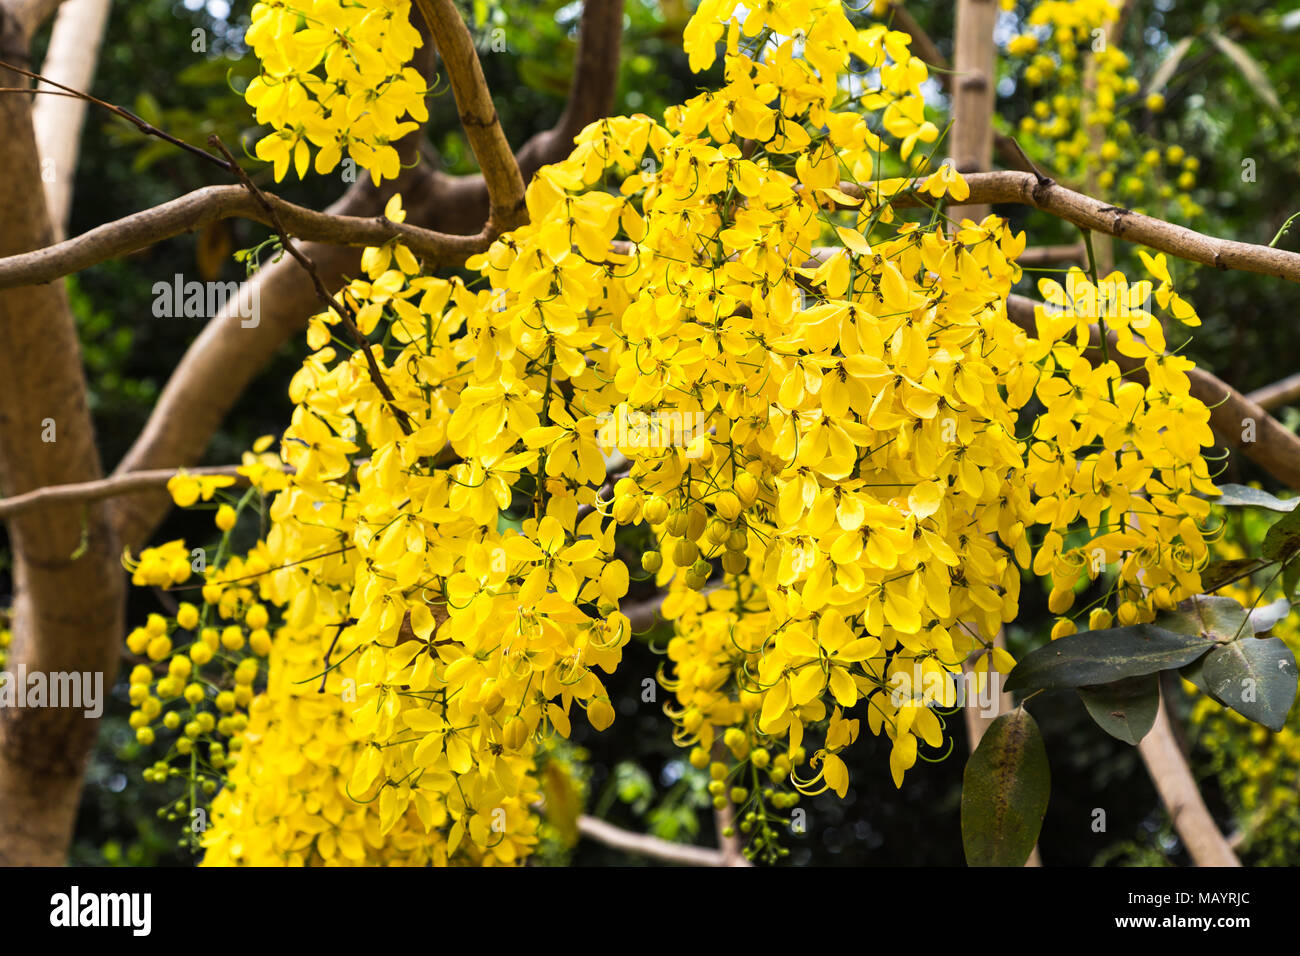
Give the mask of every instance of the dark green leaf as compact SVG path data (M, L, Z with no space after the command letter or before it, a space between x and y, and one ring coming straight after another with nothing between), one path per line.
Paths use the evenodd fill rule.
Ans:
M1206 655L1196 660L1180 669L1181 676L1187 680L1203 693L1224 706L1228 705L1215 695L1206 684L1203 671Z
M1204 592L1208 593L1229 582L1243 577L1268 563L1259 558L1245 558L1216 561L1209 563L1201 573L1201 587Z
M1128 744L1136 745L1153 726L1159 705L1159 676L1153 673L1102 685L1078 688L1078 693L1089 713L1100 727L1112 736Z
M1297 584L1300 584L1300 560L1294 560L1288 562L1284 567L1282 577L1283 596L1288 600L1294 597Z
M1037 840L1050 795L1050 772L1044 744L1036 722L1024 708L1020 707L994 720L969 759L964 772L961 805L961 825L966 859L969 866L1022 866L1029 857Z
M1250 637L1217 648L1206 657L1202 673L1205 684L1215 696L1242 715L1275 731L1282 729L1297 692L1297 674L1294 656L1284 642L1277 638L1258 638Z
M1181 634L1199 636L1207 640L1229 641L1247 632L1247 610L1235 599L1223 596L1198 595L1179 603L1176 610L1159 613L1155 622L1158 627Z
M1057 639L1023 657L1009 676L1006 685L1007 691L1097 685L1186 665L1208 651L1213 644L1202 636L1177 633L1147 624L1083 632Z
M1262 552L1264 558L1275 561L1286 560L1300 548L1300 512L1293 512L1282 517L1269 528L1265 535Z
M1214 503L1227 506L1255 506L1281 512L1292 512L1300 502L1300 497L1284 500L1262 490L1239 484L1226 484L1218 486L1221 492L1220 498L1212 499Z

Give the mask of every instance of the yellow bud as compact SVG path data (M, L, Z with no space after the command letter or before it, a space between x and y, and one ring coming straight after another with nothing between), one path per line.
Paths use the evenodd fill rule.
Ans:
M733 490L742 508L749 508L757 499L759 489L757 479L748 472L741 472L736 478L733 484Z
M1077 628L1074 622L1067 618L1060 618L1054 625L1051 631L1051 639L1054 640L1076 633Z
M600 731L606 729L614 721L615 713L609 701L604 699L599 699L591 701L587 708L588 719L594 729Z
M732 491L726 491L716 496L713 503L715 512L727 522L733 522L740 514L742 509L740 497Z
M1054 614L1061 614L1070 608L1074 604L1075 596L1073 589L1053 588L1048 597L1048 608Z
M191 630L199 624L199 613L197 608L192 604L185 602L180 605L177 612L176 620L178 625L187 630Z
M218 509L214 520L217 527L224 532L228 532L234 527L237 517L235 510L227 504L222 504Z
M502 731L502 743L505 748L514 751L521 750L528 738L528 728L522 718L517 715L513 715L507 719Z

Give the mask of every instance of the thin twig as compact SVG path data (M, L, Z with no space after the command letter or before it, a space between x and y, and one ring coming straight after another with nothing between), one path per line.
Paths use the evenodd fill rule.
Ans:
M102 108L130 122L143 133L160 139L202 158L227 172L232 172L237 166L232 156L224 160L176 137L154 126L127 109L100 99L83 91L75 90L36 72L0 60L0 67L18 73L31 79L46 83L64 92L64 95L75 97ZM32 93L52 91L28 90Z
M317 296L326 307L336 313L366 359L372 380L405 434L409 436L413 432L407 413L396 405L395 397L384 379L369 343L358 327L354 311L343 294L337 298L329 294L313 261L294 244L274 207L233 157L215 133L209 137L209 143L227 157L231 170L268 215L283 247L309 275Z

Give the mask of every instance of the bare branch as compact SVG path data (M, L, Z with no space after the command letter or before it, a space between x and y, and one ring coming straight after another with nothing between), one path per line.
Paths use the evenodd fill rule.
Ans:
M527 213L524 201L524 181L515 157L504 134L469 31L452 0L416 0L416 5L430 29L439 53L447 69L460 120L483 175L490 201L489 228L508 232L526 221Z
M273 216L241 186L207 186L155 207L97 227L81 235L45 248L0 259L0 289L46 283L115 257L129 254L166 239L223 219L243 218L271 226ZM263 193L289 235L303 240L355 247L378 246L392 239L399 239L431 266L458 263L490 246L490 235L465 236L436 232L405 223L396 223L382 216L366 218L318 212Z
M44 186L56 239L65 238L78 160L79 147L87 106L85 98L73 96L43 83L39 91L50 95L39 96L33 104L33 121L42 166L52 168L57 175L48 178ZM58 10L41 69L43 73L57 79L62 86L80 89L91 86L108 17L110 0L69 0Z
M1162 690L1156 723L1138 745L1138 750L1175 827L1196 866L1239 867L1241 863L1208 811L1187 761L1174 738L1168 710Z
M65 85L49 77L0 60L0 68L17 73L91 104L98 106L128 121L143 133L158 138L211 163L224 171L231 172L227 162L154 126L127 109L100 99L80 90ZM37 89L38 94L44 90Z
M393 414L403 432L408 436L412 434L409 416L396 405L395 398L384 378L375 358L373 348L359 329L356 315L345 293L335 297L327 291L315 263L293 243L280 217L266 195L254 184L216 134L209 136L209 142L223 154L246 189L270 219L284 249L309 275L318 298L327 309L334 312L365 358L372 382Z
M1291 404L1300 398L1300 373L1298 373L1247 394L1246 398L1262 408L1270 410Z
M1086 258L1086 250L1082 243L1078 243L1070 245L1061 245L1026 248L1016 260L1018 265L1031 267L1049 263L1068 262L1083 262Z
M994 31L999 9L995 0L958 0L955 21L955 83L952 89L952 120L948 143L952 161L958 172L969 173L988 171L992 166L995 63ZM972 205L967 214L976 221L982 221L990 211L986 205Z
M1272 276L1300 283L1300 254L1256 244L1220 239L1121 207L1111 205L1030 173L1014 170L964 174L970 189L968 204L1015 203L1035 208L1086 229L1104 233L1185 259L1223 270L1230 269ZM895 207L909 207L931 202L928 197L918 196L915 190L923 180L914 180L913 189L890 200ZM841 183L840 190L858 197L863 195L862 187L851 183Z
M174 468L132 472L97 480L42 487L29 492L0 500L0 520L45 505L95 501L147 491L152 491L165 486L180 471ZM199 476L234 476L237 485L248 483L248 479L237 472L239 465L198 467L186 470L188 474Z
M648 835L634 833L620 828L592 816L584 815L579 818L578 825L580 833L589 838L610 847L664 862L693 866L720 867L728 865L723 851L675 843Z

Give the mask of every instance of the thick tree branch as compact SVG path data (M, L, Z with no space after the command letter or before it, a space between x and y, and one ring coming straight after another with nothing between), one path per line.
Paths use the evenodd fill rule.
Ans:
M166 239L223 219L245 218L271 227L273 218L251 193L238 185L204 187L155 207L97 227L81 235L39 250L0 259L0 289L45 283L115 257L132 253ZM437 232L406 223L394 223L381 215L365 218L307 209L263 193L290 236L303 240L355 247L377 246L396 238L433 267L458 263L490 246L490 235L463 236Z
M80 142L88 102L79 97L63 95L38 96L33 108L33 123L42 164L52 174L43 182L56 238L61 239L66 235ZM58 11L41 71L64 88L87 89L91 86L110 6L109 0L68 0ZM39 89L44 93L56 92L55 86L42 81Z
M1029 206L1086 229L1107 234L1188 260L1223 270L1233 269L1300 282L1300 254L1262 245L1216 238L1121 207L1111 205L1030 173L1015 170L967 174L963 177L971 190L966 204L1009 203ZM932 204L932 200L913 189L902 192L889 201L898 208ZM855 183L841 183L840 190L860 198L864 191ZM923 180L913 182L917 188Z
M124 582L118 563L120 548L104 507L93 503L85 509L43 509L7 518L12 563L13 597L11 664L35 672L99 672L110 687L117 668L122 631ZM39 487L98 479L101 470L88 404L76 325L62 284L0 291L0 325L5 337L0 352L0 489L17 496ZM79 710L63 707L0 707L0 865L58 865L64 861L77 809L83 771L99 725ZM0 256L49 244L51 231L31 117L31 97L11 95L0 97L0 223ZM0 56L26 58L25 20L13 17L11 6L0 6Z
M524 181L517 161L504 134L469 31L452 0L416 0L416 4L429 28L439 53L447 69L460 120L483 175L490 201L490 211L487 231L508 231L526 222L527 212L524 202Z
M1300 373L1297 373L1257 390L1247 393L1246 398L1262 408L1270 410L1291 404L1300 398Z
M995 0L958 0L955 21L955 83L952 87L952 121L948 142L952 164L962 173L984 172L991 168L993 151L993 118L995 91L995 56L994 31L999 9ZM990 211L988 206L970 203L964 213L976 221L982 221Z
M22 28L22 40L24 53L27 44L38 29L53 15L63 0L7 0L3 5L5 15L13 16Z

